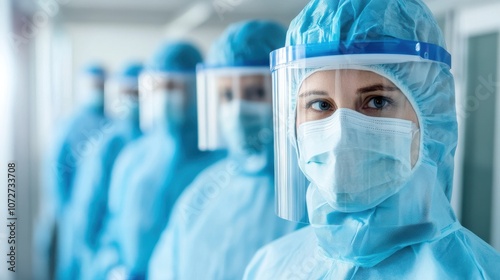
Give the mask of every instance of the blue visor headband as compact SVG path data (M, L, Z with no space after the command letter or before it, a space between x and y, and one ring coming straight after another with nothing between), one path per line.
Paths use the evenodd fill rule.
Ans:
M324 64L326 57L336 60L340 63L347 63L355 61L360 61L367 64L394 63L412 61L432 61L445 64L451 69L451 55L443 48L438 45L422 42L393 39L394 40L374 41L358 41L346 43L339 42L335 42L316 44L309 44L289 46L281 48L270 53L270 63L271 71L284 67L296 64L303 67L306 60L315 60L319 60L314 58L321 58ZM315 66L308 64L306 66Z
M269 67L269 60L265 59L267 60L252 61L248 61L240 63L234 63L218 64L214 64L198 63L196 69L197 67L197 71L208 69L229 68L250 68Z

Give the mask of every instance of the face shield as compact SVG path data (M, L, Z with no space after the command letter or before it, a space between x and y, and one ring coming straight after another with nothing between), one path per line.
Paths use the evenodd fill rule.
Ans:
M85 73L81 76L79 81L79 85L81 100L85 102L93 102L98 103L102 105L104 97L105 77L102 75L94 75Z
M139 111L140 117L140 127L144 132L159 128L178 128L183 125L190 119L195 119L196 111L195 74L184 73L150 72L146 71L141 74L139 79L140 87ZM193 127L189 129L197 129Z
M109 117L115 119L122 119L128 116L133 109L137 107L138 97L138 83L137 78L129 78L117 77L110 80L105 84L104 103L105 114Z
M419 42L393 40L383 41L358 42L345 45L322 44L290 46L271 52L271 64L273 88L275 156L276 208L277 215L288 220L318 224L329 224L329 215L315 216L310 212L335 213L361 212L376 206L402 188L410 179L420 157L421 132L418 109L411 93L403 83L395 79L388 69L399 69L420 63L444 63L450 65L451 57L442 47ZM335 211L321 211L327 208Z
M228 149L230 153L237 153L249 156L265 152L268 146L272 146L272 114L271 79L269 69L265 67L241 67L209 68L199 65L197 69L198 113L198 126L199 146L200 150L207 150Z

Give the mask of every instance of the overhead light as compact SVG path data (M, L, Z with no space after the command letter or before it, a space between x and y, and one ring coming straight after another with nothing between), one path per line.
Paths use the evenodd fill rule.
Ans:
M173 20L165 26L165 31L168 36L176 37L185 35L186 33L200 25L208 19L209 19L213 11L211 5L206 1L200 1L191 6L188 10Z

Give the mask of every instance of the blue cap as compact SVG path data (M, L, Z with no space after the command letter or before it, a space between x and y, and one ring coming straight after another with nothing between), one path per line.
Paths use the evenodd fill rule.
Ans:
M143 67L142 63L136 62L129 62L125 64L124 64L120 71L118 72L118 76L121 78L130 79L132 78L137 79L139 75L143 69Z
M182 42L164 42L156 52L148 63L147 66L147 70L158 72L194 72L196 68L196 65L202 61L202 57L198 49L190 43Z
M106 71L103 65L99 63L90 63L83 67L82 72L85 75L93 76L98 77L104 79L106 76Z
M211 47L207 60L207 66L220 67L257 66L269 66L269 55L271 51L284 46L286 35L286 29L276 22L264 20L250 20L230 25Z
M332 1L314 0L309 2L296 18L291 21L287 36L286 45L329 43L334 44L340 42L346 43L360 41L381 41L396 39L429 43L445 48L445 43L441 31L427 6L422 1L416 0L380 0L376 1L362 0L336 0Z

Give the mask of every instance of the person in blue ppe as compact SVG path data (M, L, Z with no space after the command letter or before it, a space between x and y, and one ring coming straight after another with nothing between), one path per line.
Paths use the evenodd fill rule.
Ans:
M202 61L200 51L189 43L179 41L165 42L158 50L147 66L140 79L140 115L141 127L146 133L144 137L127 147L119 157L112 174L108 207L107 227L98 256L95 260L95 266L91 270L93 275L88 279L104 279L112 277L127 279L146 279L149 259L158 240L169 219L171 209L181 192L188 186L198 173L220 158L222 153L201 152L198 148L196 93L196 65Z
M500 279L500 255L486 243L460 225L450 205L455 150L457 143L454 80L450 72L451 60L440 30L429 9L419 0L373 0L369 1L347 0L312 0L290 24L285 47L271 53L275 103L274 117L280 119L276 127L277 153L283 157L278 163L277 193L279 214L289 219L308 220L310 225L262 248L246 269L245 279L463 279ZM307 204L307 214L300 208L304 200Z
M62 213L66 212L68 202L72 192L75 174L83 159L88 155L87 149L93 142L98 141L106 130L108 123L104 115L104 85L106 77L106 72L103 66L97 63L91 63L84 67L79 77L79 92L82 96L83 102L76 112L57 129L54 144L51 148L46 163L47 168L44 183L44 190L41 195L39 219L36 226L35 245L36 251L34 258L38 275L51 279L54 277L56 248L57 244L57 235L62 217Z
M269 21L253 20L230 25L212 46L205 64L198 66L197 74L200 122L200 147L207 150L227 148L228 156L204 170L183 193L174 206L169 223L156 247L149 265L148 275L149 279L240 279L243 275L244 269L255 252L263 245L296 229L297 224L280 219L274 215L273 159L271 89L270 73L268 68L270 51L284 45L285 31L281 25Z
M58 279L80 279L80 268L85 269L97 249L98 237L101 231L108 198L110 176L115 160L122 149L129 143L141 136L139 125L138 92L138 76L142 70L142 65L136 62L132 62L125 65L120 73L107 83L105 97L105 113L112 118L112 122L100 141L95 143L90 147L89 156L84 159L75 178L74 188L64 220L65 229L61 236L62 240L60 251L59 267L57 273Z

